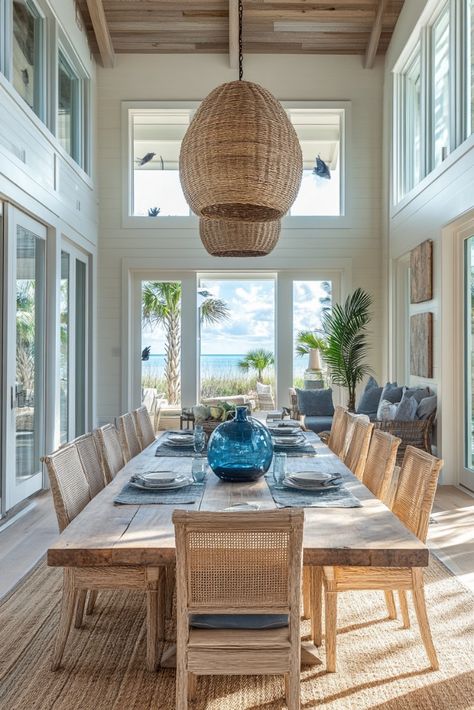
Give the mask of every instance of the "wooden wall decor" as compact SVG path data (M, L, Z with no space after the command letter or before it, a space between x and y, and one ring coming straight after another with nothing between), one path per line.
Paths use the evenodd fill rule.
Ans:
M410 266L411 274L410 279L411 303L418 303L427 301L433 299L433 244L432 240L426 240L420 244L410 252Z
M432 378L433 374L433 313L422 313L411 316L410 321L410 374L416 376L428 378Z

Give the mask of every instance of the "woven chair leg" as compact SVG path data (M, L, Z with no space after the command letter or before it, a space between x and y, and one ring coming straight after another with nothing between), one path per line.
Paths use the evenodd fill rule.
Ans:
M80 590L77 595L77 599L75 615L74 626L78 629L82 627L83 623L83 619L85 606L87 595L87 590Z
M174 592L176 583L176 569L175 565L168 565L166 568L166 610L166 618L171 618L172 614Z
M303 566L303 618L307 619L311 618L311 567L307 566Z
M398 594L403 624L403 628L407 629L410 628L410 619L407 600L407 595L405 590L399 590Z
M188 673L188 701L193 701L195 697L197 688L197 675L193 673Z
M397 619L397 614L394 597L393 591L388 590L384 592L386 604L388 612L389 619Z

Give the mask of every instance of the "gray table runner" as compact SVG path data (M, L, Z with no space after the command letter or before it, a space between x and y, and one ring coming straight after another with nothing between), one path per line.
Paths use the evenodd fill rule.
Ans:
M193 504L199 501L203 493L205 483L194 483L181 489L161 491L151 490L144 490L138 489L131 485L127 482L124 486L119 494L114 500L114 504L123 505L123 504L136 505L159 504L166 505Z

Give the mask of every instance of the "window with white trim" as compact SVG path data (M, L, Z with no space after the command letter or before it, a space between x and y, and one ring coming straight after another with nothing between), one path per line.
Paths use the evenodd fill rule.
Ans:
M57 122L56 133L58 141L65 151L83 168L87 171L88 167L87 124L88 126L87 104L89 83L87 78L62 46L59 46L57 61Z
M181 143L196 108L140 107L128 108L127 118L128 122L128 217L186 217L192 214L184 197L179 178L179 156ZM344 108L292 108L285 105L299 139L303 154L304 168L302 184L296 199L288 215L297 217L320 216L341 216L343 212Z
M432 168L438 165L448 156L450 144L450 133L449 129L450 113L450 55L449 51L450 17L450 7L446 4L432 27L431 37L432 49L432 58L431 62L432 70L431 92L432 102L432 124L433 128L432 147Z

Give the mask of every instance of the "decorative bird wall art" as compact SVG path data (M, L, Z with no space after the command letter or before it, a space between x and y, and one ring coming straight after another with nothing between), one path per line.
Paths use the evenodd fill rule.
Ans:
M314 174L321 178L331 180L331 174L328 165L320 158L320 154L316 158L316 164L313 170L313 174Z
M136 158L135 162L136 162L139 167L141 167L148 163L155 157L156 153L152 152L148 152L141 158Z

